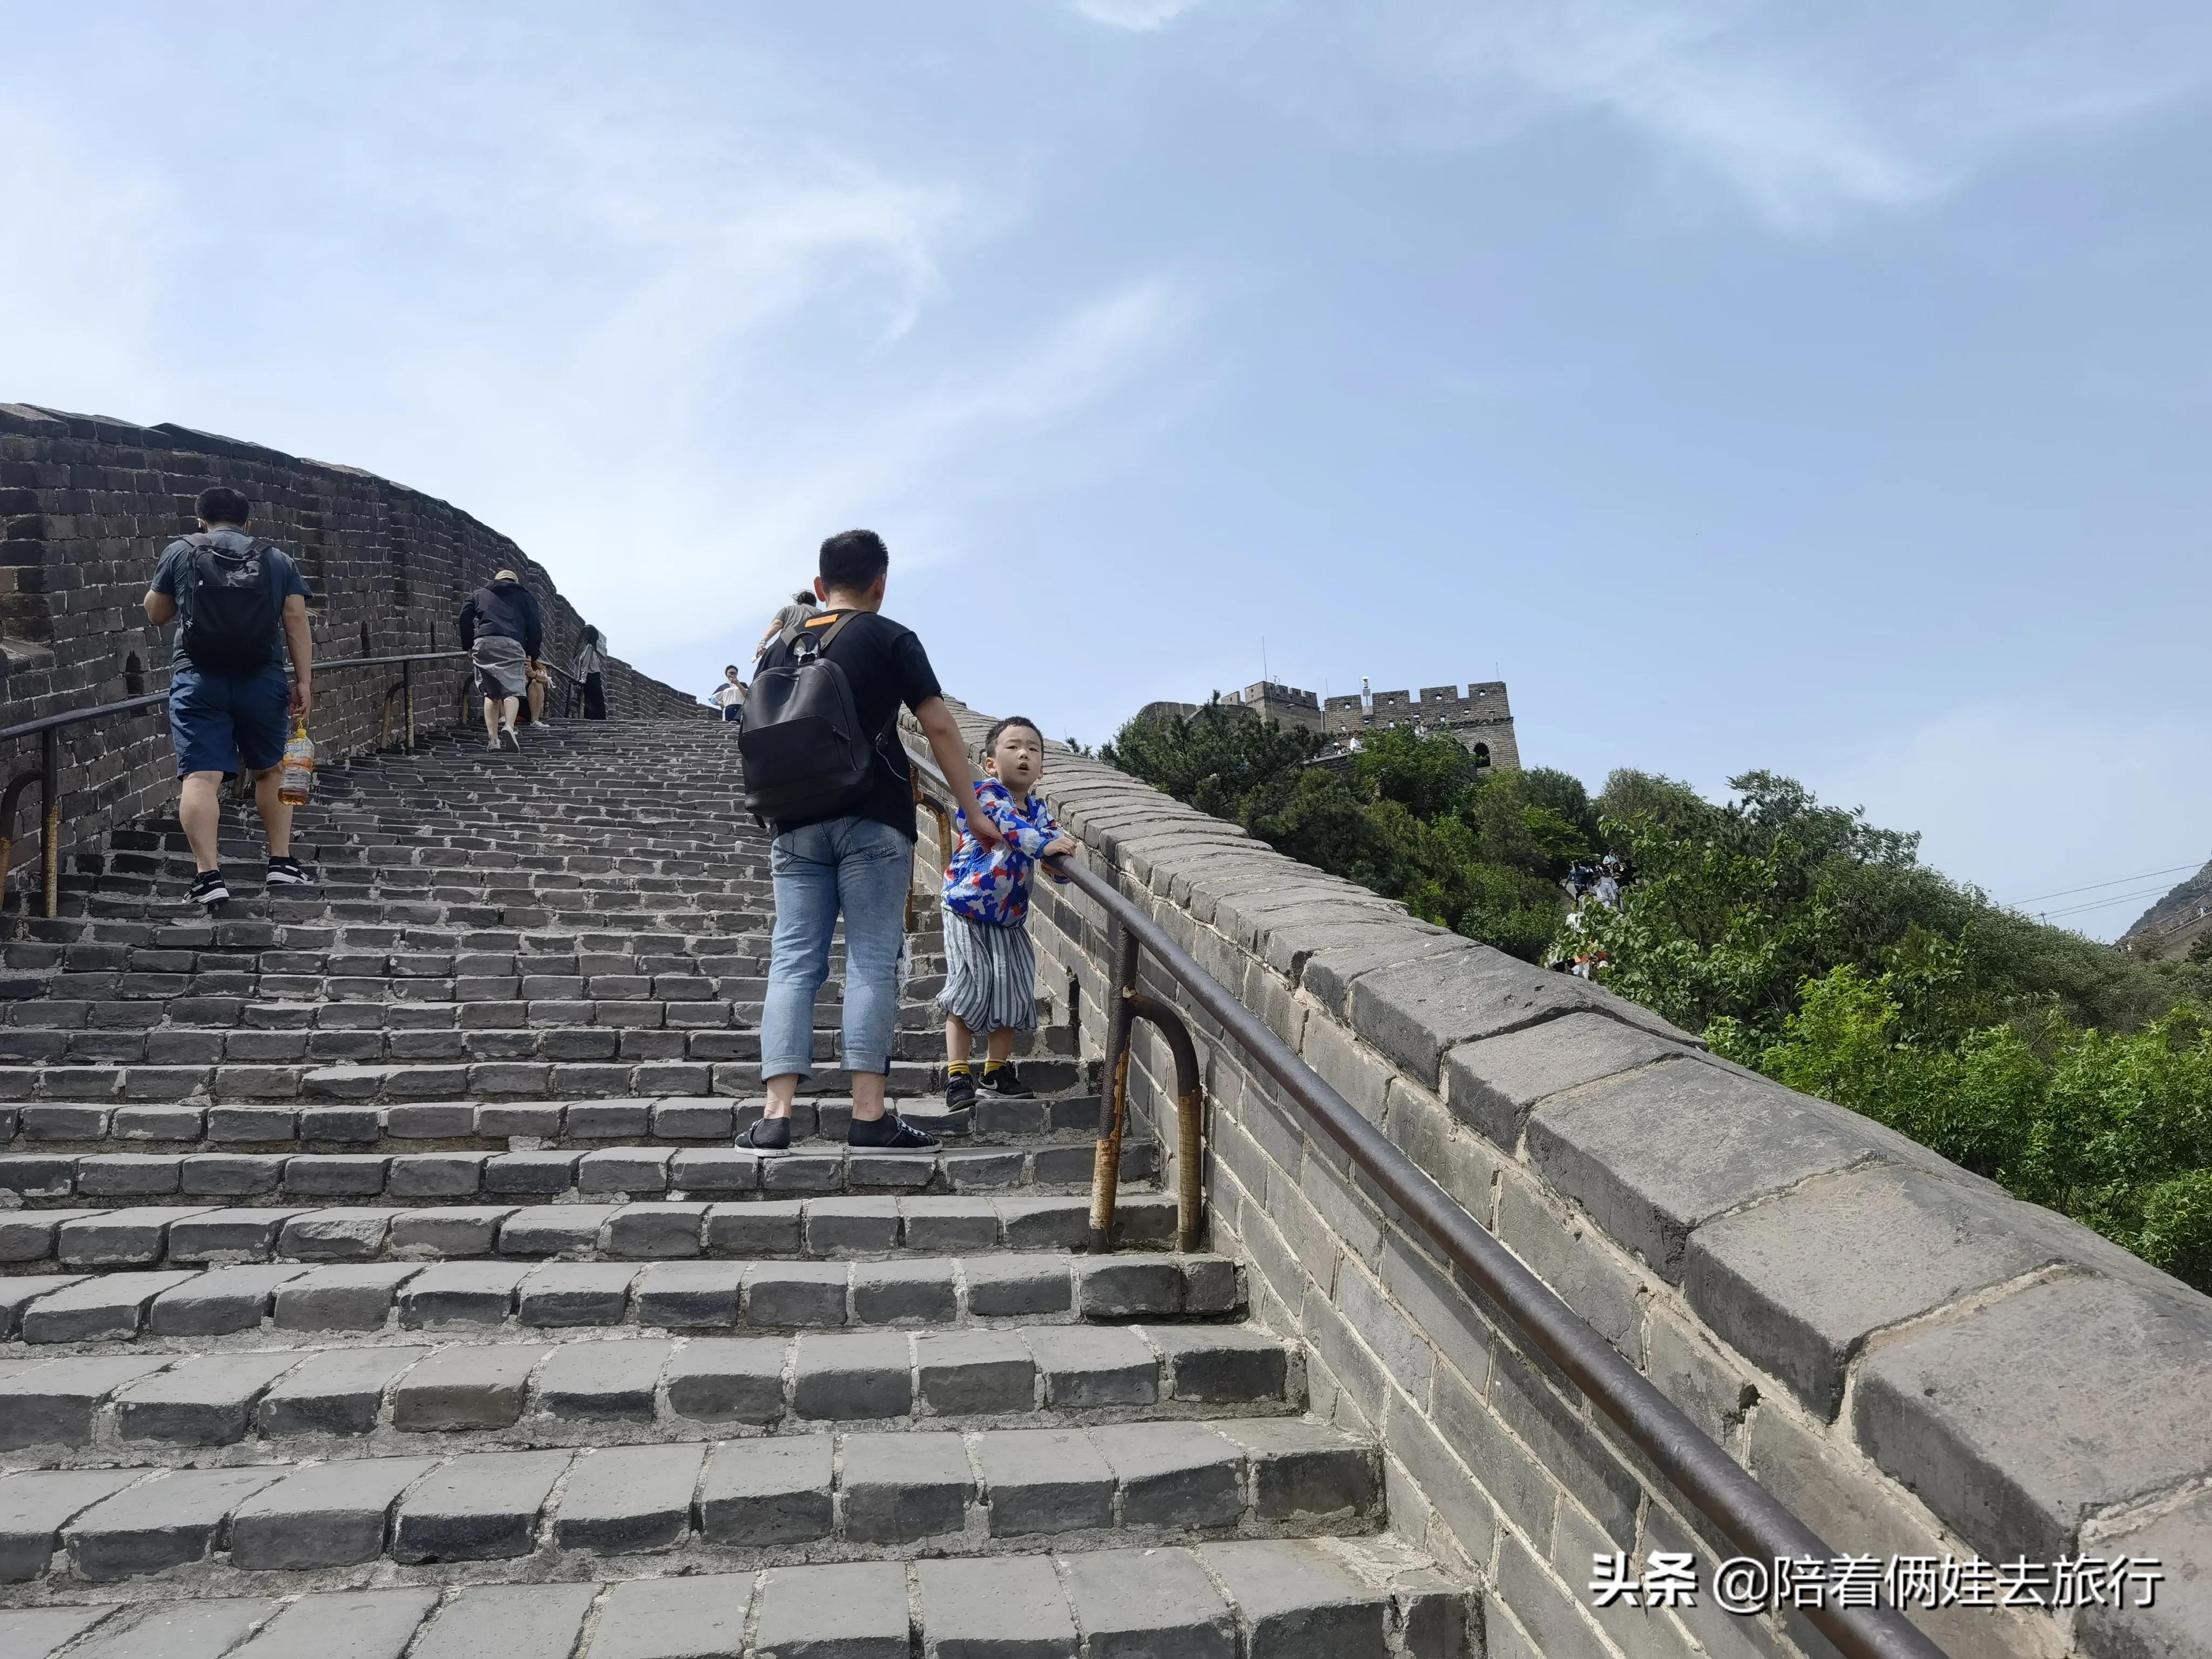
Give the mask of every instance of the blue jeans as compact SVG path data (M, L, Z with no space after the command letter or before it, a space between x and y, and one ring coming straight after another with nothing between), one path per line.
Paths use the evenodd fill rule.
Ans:
M845 927L845 975L842 1056L848 1072L886 1073L897 1010L906 898L912 879L914 843L896 829L874 820L847 816L779 834L772 846L771 868L775 908L771 959L762 1020L763 1079L813 1072L814 1000L827 975L833 931L842 911Z

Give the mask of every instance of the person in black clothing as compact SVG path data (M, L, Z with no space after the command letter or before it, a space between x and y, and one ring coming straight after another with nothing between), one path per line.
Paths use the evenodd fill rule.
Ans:
M957 799L973 799L975 784L966 750L921 641L911 631L879 614L887 580L888 550L873 532L854 530L830 538L822 546L817 588L825 609L805 625L829 641L821 651L847 678L860 729L876 736L866 795L836 817L777 823L770 861L776 915L761 1025L762 1072L768 1099L763 1119L748 1127L738 1145L773 1152L789 1147L791 1110L799 1084L813 1068L814 1001L827 974L831 937L842 914L846 935L842 1059L852 1088L851 1146L925 1150L936 1141L885 1110L886 1079L897 1011L905 903L912 877L915 828L911 775L895 725L901 705L913 711ZM982 817L970 829L987 850L1002 841L993 822ZM793 641L774 641L764 663L772 669L790 659Z
M459 616L460 641L471 653L483 703L488 748L519 750L515 724L521 701L527 694L531 674L538 669L543 635L542 617L535 598L521 585L514 571L505 568L467 599Z

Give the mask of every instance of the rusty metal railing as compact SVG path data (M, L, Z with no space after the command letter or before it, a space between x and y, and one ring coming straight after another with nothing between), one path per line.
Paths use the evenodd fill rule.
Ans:
M1092 1224L1096 1240L1102 1192L1109 1238L1131 1022L1164 1008L1136 989L1140 949L1221 1029L1504 1316L1522 1340L1554 1362L1595 1409L1642 1452L1690 1504L1738 1549L1762 1559L1836 1558L1832 1549L1478 1222L1463 1206L1304 1061L1285 1041L1218 981L1109 878L1072 858L1055 858L1049 867L1099 906L1111 923L1117 995L1109 1011L1110 1101L1102 1108L1101 1149L1095 1166ZM1942 1649L1894 1607L1842 1606L1829 1598L1800 1611L1848 1659L1946 1659ZM1187 1033L1179 1020L1163 1027L1175 1056L1180 1120L1196 1117L1197 1067ZM1195 1200L1198 1192L1197 1139L1185 1129L1180 1182ZM908 751L915 767L947 788L936 768ZM1103 1148L1110 1135L1117 1151L1112 1160Z
M39 765L17 774L0 791L0 898L12 865L14 822L24 793L34 785L40 789L41 807L40 872L43 915L49 920L58 916L61 848L61 732L71 726L143 712L166 703L169 692L163 690L50 715L0 729L0 743L36 736L40 744ZM445 651L361 658L319 659L313 665L317 676L369 667L400 665L402 678L384 693L380 725L380 744L390 747L393 701L402 700L404 710L404 746L413 749L416 729L413 664L465 659L466 652Z

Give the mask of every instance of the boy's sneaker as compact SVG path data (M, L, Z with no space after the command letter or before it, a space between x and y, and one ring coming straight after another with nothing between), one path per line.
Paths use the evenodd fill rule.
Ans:
M508 751L519 752L520 745L515 728L510 724L502 723L499 729L499 742L501 748Z
M881 1119L872 1121L853 1119L848 1130L848 1146L872 1150L907 1151L933 1151L939 1145L937 1139L905 1122L895 1111L887 1109Z
M217 869L198 872L190 889L190 900L204 906L211 907L227 902L231 896L222 872Z
M786 1152L791 1145L791 1123L789 1118L763 1118L750 1125L736 1137L735 1144L738 1147L759 1152Z
M294 858L272 858L269 860L264 879L264 887L289 886L310 887L315 884L313 878Z
M976 1095L976 1087L972 1073L957 1073L948 1078L944 1092L945 1107L948 1111L973 1108Z
M1035 1099L1034 1091L1022 1081L1014 1064L1009 1063L997 1068L987 1068L979 1086L984 1091L1001 1099Z

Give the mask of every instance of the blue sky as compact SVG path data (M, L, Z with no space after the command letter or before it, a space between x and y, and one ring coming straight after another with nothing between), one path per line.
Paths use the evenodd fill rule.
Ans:
M872 524L894 548L890 612L921 629L954 694L1093 741L1146 701L1273 678L1331 692L1506 678L1526 757L1599 781L1615 765L1667 771L1717 794L1731 773L1765 765L1925 836L1930 860L2014 901L2212 854L2212 741L2204 680L2212 337L2202 276L2212 261L2212 10L2191 0L1986 0L1785 7L1743 0L1320 4L1284 0L581 5L9 6L0 70L0 398L203 427L377 471L459 503L528 546L629 657L703 690L838 527ZM2126 898L2068 920L2109 936L2148 901Z

